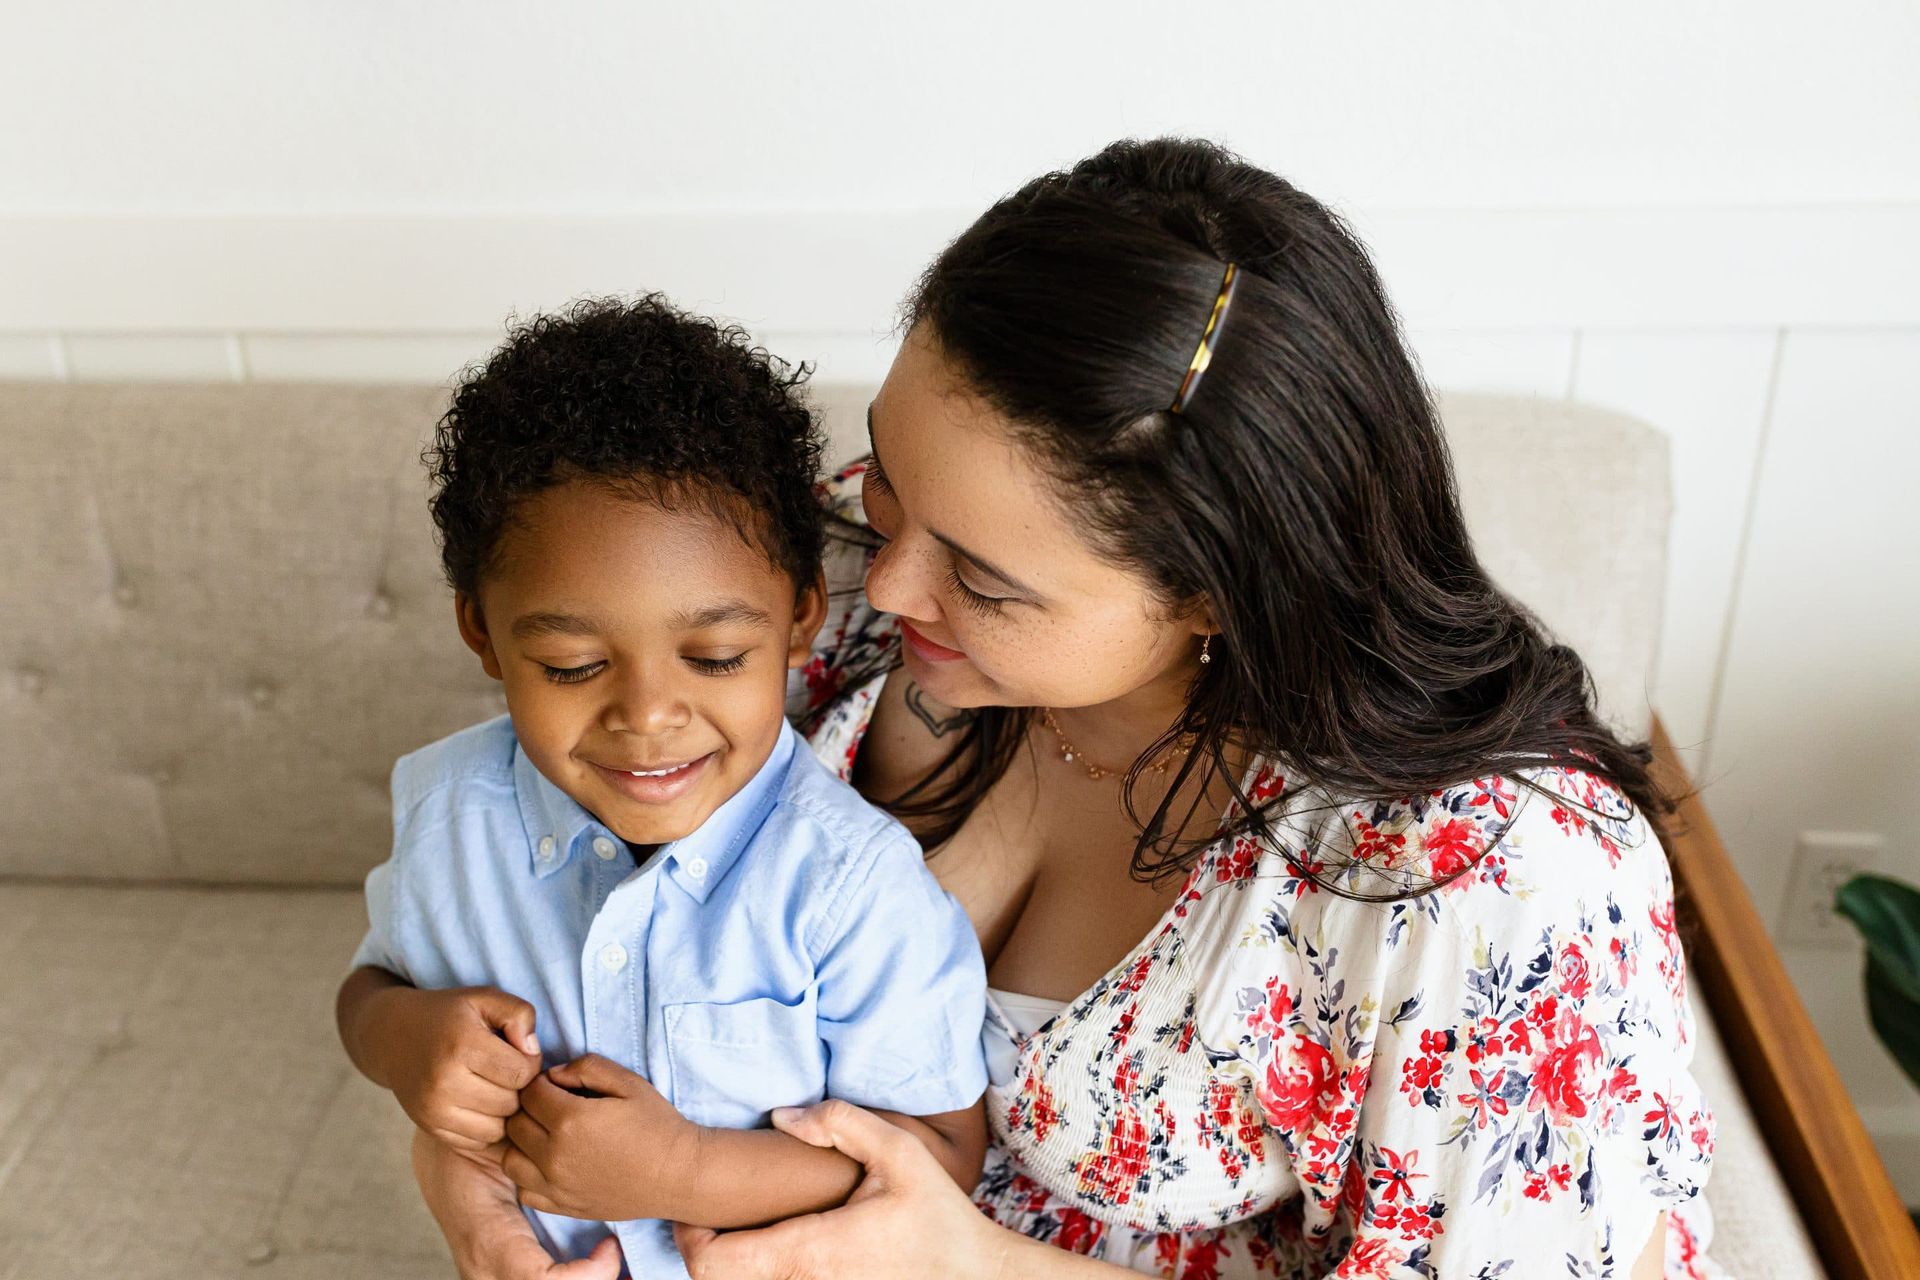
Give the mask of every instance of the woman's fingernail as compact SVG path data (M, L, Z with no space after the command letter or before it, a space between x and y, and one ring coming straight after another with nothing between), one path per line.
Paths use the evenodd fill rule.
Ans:
M804 1114L804 1108L788 1106L773 1109L770 1116L775 1123L792 1122Z
M531 1055L538 1056L540 1052L540 1048L537 1039L530 1035L525 1038L523 1045L524 1051Z

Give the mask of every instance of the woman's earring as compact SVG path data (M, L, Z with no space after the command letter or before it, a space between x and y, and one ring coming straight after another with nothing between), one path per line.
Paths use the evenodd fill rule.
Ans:
M1210 663L1210 647L1211 635L1209 634L1203 638L1203 645L1202 652L1199 658L1200 663L1205 664Z

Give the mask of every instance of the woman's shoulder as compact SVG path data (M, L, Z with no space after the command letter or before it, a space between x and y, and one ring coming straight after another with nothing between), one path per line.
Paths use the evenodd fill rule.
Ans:
M1281 795L1268 838L1258 842L1263 859L1285 862L1337 898L1423 900L1477 908L1535 901L1551 909L1575 899L1637 887L1656 892L1671 892L1664 854L1648 820L1622 791L1595 772L1569 767L1532 767L1488 773L1437 789L1391 799L1356 799L1313 784Z
M1576 938L1582 955L1637 950L1658 956L1668 991L1676 993L1684 974L1674 925L1672 881L1665 854L1648 821L1618 789L1596 775L1577 769L1531 768L1487 775L1395 800L1355 799L1315 785L1289 790L1277 770L1257 773L1250 795L1275 799L1266 833L1237 836L1190 883L1183 904L1190 960L1235 986L1255 973L1290 974L1318 968L1355 978L1347 993L1370 990L1383 999L1399 985L1466 984L1478 970L1509 955L1524 968L1555 948L1554 939Z

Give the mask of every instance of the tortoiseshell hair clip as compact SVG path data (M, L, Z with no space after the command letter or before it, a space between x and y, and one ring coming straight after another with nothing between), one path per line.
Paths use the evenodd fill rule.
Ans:
M1231 305L1238 282L1238 266L1230 262L1226 267L1223 280L1198 346L1169 410L1172 414L1180 414L1185 410L1210 364L1217 335Z

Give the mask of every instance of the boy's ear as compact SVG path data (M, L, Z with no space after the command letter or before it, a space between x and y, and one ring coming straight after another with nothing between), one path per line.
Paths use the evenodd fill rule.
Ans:
M813 643L825 621L827 602L827 590L823 567L816 570L815 580L798 595L790 634L787 666L794 669L805 666L811 657Z
M464 592L455 592L456 619L461 638L480 658L483 669L487 675L496 680L503 680L501 667L494 651L478 599Z

